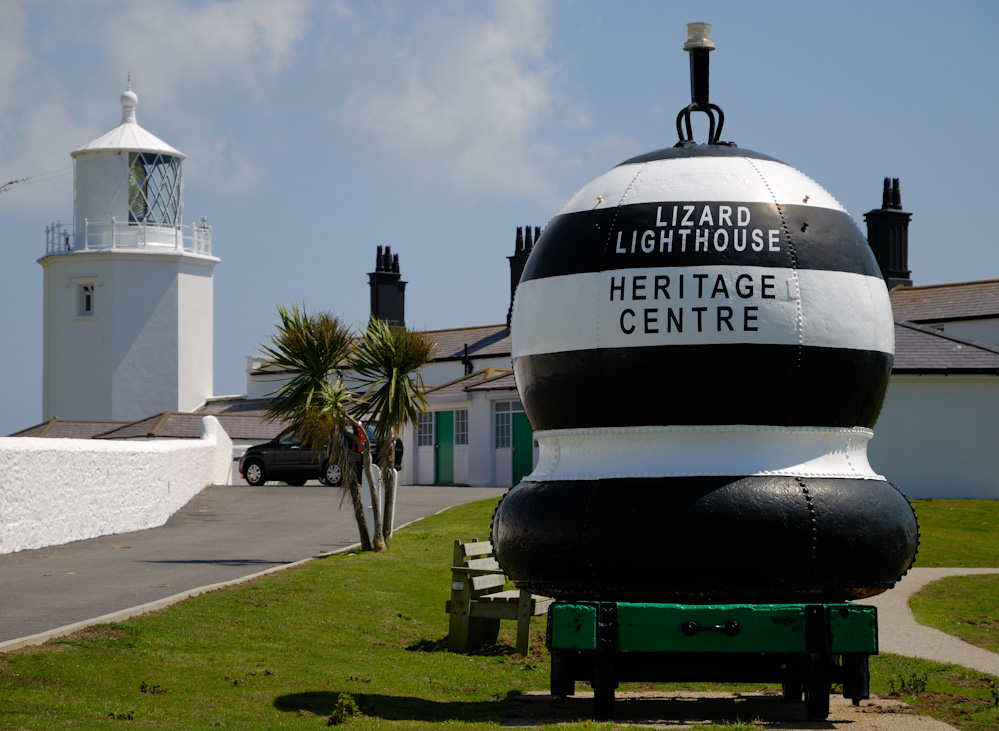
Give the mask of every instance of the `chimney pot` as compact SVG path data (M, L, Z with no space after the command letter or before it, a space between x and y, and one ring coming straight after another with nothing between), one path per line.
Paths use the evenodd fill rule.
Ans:
M405 287L407 282L401 280L399 261L399 254L391 254L391 247L378 246L375 271L369 274L371 317L383 320L394 326L405 326Z
M524 227L517 227L516 232L515 252L513 256L507 257L510 263L511 285L510 305L508 309L507 320L507 327L511 325L514 298L516 290L524 271L533 246L531 227L528 225L525 240ZM535 231L541 231L536 226Z
M911 272L908 267L908 226L912 214L902 210L899 178L886 178L884 180L882 207L868 212L864 217L867 224L868 241L877 261L881 273L889 289L899 285L912 286Z

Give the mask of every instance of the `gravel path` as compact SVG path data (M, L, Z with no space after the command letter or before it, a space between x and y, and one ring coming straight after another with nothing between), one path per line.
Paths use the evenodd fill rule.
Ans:
M999 568L914 568L890 591L860 603L873 605L878 608L880 651L925 659L943 663L953 663L999 677L999 654L977 647L938 630L918 624L908 606L908 598L928 583L950 576L999 573Z

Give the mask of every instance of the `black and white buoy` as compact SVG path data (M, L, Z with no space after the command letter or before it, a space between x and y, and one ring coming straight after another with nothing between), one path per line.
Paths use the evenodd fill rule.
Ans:
M504 498L495 514L492 538L502 565L518 586L559 598L625 601L744 602L840 601L875 595L893 586L912 564L919 539L915 515L906 498L868 464L866 446L884 400L893 358L893 320L887 289L867 240L842 206L810 177L769 156L719 141L725 117L707 98L707 61L712 45L709 24L689 24L686 48L691 54L692 103L677 115L678 144L627 160L587 185L550 222L535 245L516 293L512 321L513 358L518 388L541 451L537 468ZM693 143L690 120L693 111L709 115L708 143Z

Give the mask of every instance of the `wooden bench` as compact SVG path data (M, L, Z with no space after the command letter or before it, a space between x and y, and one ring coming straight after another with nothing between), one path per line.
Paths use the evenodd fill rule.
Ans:
M450 615L448 643L449 652L463 652L496 643L501 619L518 620L516 650L526 656L529 649L530 623L533 616L545 615L554 599L517 589L503 591L508 580L496 560L491 541L465 543L455 540L452 568L451 596L445 609Z

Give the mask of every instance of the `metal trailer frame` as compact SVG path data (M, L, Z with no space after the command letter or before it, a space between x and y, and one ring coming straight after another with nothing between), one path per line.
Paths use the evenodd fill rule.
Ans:
M678 682L780 682L785 700L804 703L807 720L824 720L828 715L832 683L842 684L843 694L856 705L869 696L869 657L878 653L876 607L852 604L696 605L608 602L555 602L548 615L547 645L552 657L550 691L555 698L574 695L576 681L590 682L594 692L594 717L600 719L613 719L615 690L620 682L639 681Z

